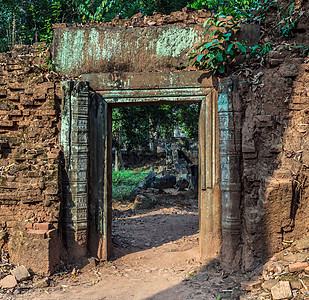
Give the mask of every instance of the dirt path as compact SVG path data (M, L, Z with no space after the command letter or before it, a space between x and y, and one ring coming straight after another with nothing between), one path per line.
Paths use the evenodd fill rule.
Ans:
M238 295L237 278L225 275L216 263L205 264L199 260L198 243L198 214L196 201L188 199L189 203L182 202L182 206L172 202L169 207L158 207L154 210L144 210L135 212L125 206L119 209L115 209L115 216L113 226L113 240L115 252L115 260L93 267L87 266L78 273L76 277L69 274L59 277L53 276L49 287L29 291L24 294L2 295L4 299L44 299L105 299L114 300L119 299L123 300L154 299L217 299L219 294L227 299L234 299Z

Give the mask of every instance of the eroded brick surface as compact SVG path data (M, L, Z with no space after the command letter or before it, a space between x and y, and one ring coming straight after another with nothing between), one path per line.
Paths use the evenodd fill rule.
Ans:
M40 272L47 273L54 267L47 262L49 258L48 249L52 238L39 234L42 230L46 232L51 229L58 230L60 205L58 180L59 172L59 148L57 144L59 128L59 87L53 78L49 78L50 75L46 69L47 64L45 60L49 54L47 50L37 45L32 47L26 46L20 46L9 52L0 54L0 229L7 233L8 241L4 247L9 249L11 261L21 264ZM37 246L33 248L30 247L35 239ZM36 264L31 263L36 260Z

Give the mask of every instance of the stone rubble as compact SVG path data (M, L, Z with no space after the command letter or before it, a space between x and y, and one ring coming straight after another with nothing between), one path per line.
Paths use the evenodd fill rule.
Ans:
M304 299L309 299L309 252L309 237L304 237L304 238L293 243L280 252L276 254L263 266L262 275L255 281L242 282L241 287L245 295L240 299L254 300L271 299L275 300L286 299L295 299L299 300Z
M0 287L3 289L8 289L13 288L17 286L17 282L15 277L12 275L7 275L7 276L0 280Z
M21 265L23 266L19 266L15 268L11 271L11 273L16 279L16 280L20 282L21 281L29 279L31 276L29 272L25 267L25 266Z
M121 19L117 16L110 22L102 23L72 24L68 24L62 23L53 25L53 28L70 27L123 27L127 28L134 27L140 27L159 26L171 24L185 24L189 25L194 24L198 24L203 25L208 18L212 16L212 13L204 9L196 11L193 8L186 7L181 10L183 11L172 12L169 16L158 12L154 12L152 16L144 16L140 13L136 14L129 19Z

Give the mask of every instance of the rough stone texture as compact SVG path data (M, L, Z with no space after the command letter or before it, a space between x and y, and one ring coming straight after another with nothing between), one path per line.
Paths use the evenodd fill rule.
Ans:
M295 80L286 79L278 73L278 69L271 66L256 71L252 86L248 86L245 80L240 82L239 88L244 107L242 131L243 192L243 218L244 223L243 234L243 265L244 269L250 269L271 256L276 252L282 249L282 241L292 241L298 239L308 232L308 224L309 208L307 204L308 200L308 158L309 148L306 138L308 131L309 116L307 112L309 101L308 85L309 76L307 71L309 61L304 61L297 59L299 71ZM295 62L288 50L279 54L285 63ZM297 53L292 54L297 57Z
M302 271L306 269L308 267L308 263L306 262L299 262L289 265L289 271L292 272Z
M49 261L49 256L46 252L46 244L50 243L49 238L41 234L41 225L37 225L26 233L26 226L33 226L30 224L44 224L51 228L58 229L60 217L59 212L60 207L58 179L59 173L59 149L57 142L59 129L58 125L60 104L59 100L59 88L47 72L45 59L50 53L37 45L32 47L28 46L17 46L10 52L0 54L0 168L0 230L6 233L4 241L9 242L11 262L20 264L39 272L48 273L54 267L45 262ZM40 254L41 264L32 246L32 241L39 241L43 243L37 250ZM24 232L29 237L30 245L27 239L19 240L19 232ZM18 253L18 248L21 244L29 250ZM31 262L35 262L34 266Z
M274 300L286 299L290 299L293 297L292 292L290 285L291 284L287 281L280 281L280 282L275 285L275 286L271 288L271 293Z
M308 82L308 63L298 57L299 53L290 53L289 48L270 52L266 67L253 71L252 78L228 78L220 81L219 107L221 176L220 188L223 219L222 223L223 231L222 258L228 268L237 268L252 269L276 252L281 249L283 240L295 240L308 231L307 221L309 212L306 202L308 192L307 167L309 163L308 145L305 141L307 131L308 115L306 108L309 102L307 86ZM136 43L141 32L149 32L149 38L160 44L168 36L173 39L168 33L172 30L173 26L163 29L159 27L120 29L94 27L76 28L62 26L55 31L56 41L54 48L55 58L60 63L70 64L66 50L72 47L67 42L80 39L85 40L83 48L85 65L81 60L74 62L68 70L68 74L77 70L84 73L81 78L90 82L90 86L101 93L108 103L113 103L116 94L123 101L127 101L124 89L147 89L147 83L151 82L151 89L162 83L157 81L159 72L146 73L148 71L167 71L182 54L159 55L157 45L154 49L146 48L150 40L139 40L143 45L138 55L128 52L121 54L126 48L107 52L115 54L117 61L111 68L107 68L107 58L100 52L95 55L94 49L105 49L111 46L101 33L108 32L121 38L127 33L130 37L131 46ZM171 75L169 88L175 88L180 80L173 80L181 77L181 72L174 71ZM195 25L187 26L178 25L174 27L193 34L199 30ZM100 47L93 47L87 40L91 33L98 36ZM151 64L141 68L145 53L151 58ZM98 69L88 69L94 59L99 59ZM190 38L183 46L181 54L189 50ZM125 68L120 69L120 62L123 57L127 59ZM108 98L109 91L118 88L112 98ZM71 37L67 40L61 39L64 34ZM140 70L145 73L126 73ZM219 84L212 82L213 86L217 88ZM114 71L121 71L117 76ZM113 76L104 72L112 72ZM96 75L92 72L102 72Z
M17 284L17 282L14 276L13 275L9 275L0 280L0 287L4 289L14 288Z
M49 280L48 278L44 278L42 279L37 281L33 283L33 287L36 288L44 288L49 286Z
M134 208L137 209L146 209L153 208L157 203L158 202L157 198L147 193L143 194L144 195L139 194L137 195L134 202Z
M76 77L84 73L141 72L148 72L174 70L177 65L181 68L187 64L189 52L200 43L207 40L207 35L205 38L205 28L201 25L206 21L206 17L197 22L188 23L178 19L178 22L168 22L168 24L173 23L173 25L164 26L147 26L136 23L129 27L120 25L111 27L112 24L108 23L101 26L92 25L79 27L61 26L55 26L54 31L53 56L61 73ZM258 41L259 33L259 26L255 25L244 25L243 29L240 34L240 39L245 38L249 44L254 44ZM175 18L172 16L165 16L164 18ZM162 25L162 21L158 23Z
M24 267L26 266L19 266L15 268L11 271L11 274L15 277L17 281L21 281L26 280L29 278L30 278L30 274L26 268Z
M262 283L258 280L254 281L246 282L241 282L241 289L244 291L254 291L252 290L256 289L260 288L261 284Z
M282 44L281 50L271 51L264 67L254 71L251 78L242 78L233 81L232 89L224 94L233 100L227 103L231 106L220 112L221 167L232 174L231 180L220 183L223 210L232 206L231 214L226 216L222 223L227 236L236 236L222 246L234 244L230 257L225 256L226 262L233 260L232 268L239 266L250 270L282 248L282 241L296 240L309 230L308 184L309 148L307 141L309 118L308 108L309 100L309 60L303 61ZM21 47L9 53L0 54L0 183L0 230L6 233L0 237L1 248L9 241L9 250L12 261L43 273L52 272L60 256L58 229L62 229L63 221L60 217L59 154L58 140L59 136L60 98L59 86L50 75L45 75L40 66L44 61L44 55L40 57L37 48ZM100 75L87 74L82 76L94 89L106 94L117 87L121 90L130 86L132 90L147 89L142 79L152 79L152 89L160 83L160 71L172 71L167 78L170 84L163 92L168 93L181 81L182 72L175 71L175 66L184 61L186 52L193 46L195 40L203 31L200 26L210 15L204 11L193 13L184 11L167 16L158 14L150 18L133 17L130 21L116 20L104 27L69 27L61 24L55 31L54 55L61 72L71 75L95 72L107 72ZM211 82L214 78L203 74L198 80L208 80L216 89L219 82ZM158 27L158 25L173 23L177 26ZM147 72L130 76L126 72ZM107 50L102 46L102 42L111 45ZM228 224L233 224L233 230L229 233ZM190 87L197 76L191 76ZM224 161L225 154L229 154L230 160ZM219 97L221 104L228 99ZM184 42L179 42L180 37L185 37ZM280 271L281 266L276 266L276 272ZM66 213L62 210L62 217L67 217ZM92 42L86 43L85 39L90 38ZM137 26L128 29L119 27ZM177 48L171 43L176 40ZM105 27L113 25L120 28ZM134 49L140 50L138 56ZM96 62L101 55L102 61Z
M309 236L307 236L300 240L296 243L296 247L298 250L302 250L309 249Z
M269 280L262 283L262 288L264 289L271 290L272 287L276 285L279 281L280 280L272 279L274 280Z

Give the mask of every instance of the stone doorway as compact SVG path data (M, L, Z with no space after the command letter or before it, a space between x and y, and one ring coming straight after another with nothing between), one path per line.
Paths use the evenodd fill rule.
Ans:
M235 226L239 219L230 203L224 203L224 200L229 201L229 190L222 191L222 178L220 170L229 168L230 160L224 159L220 167L221 153L219 147L219 139L228 143L231 136L225 133L229 121L226 116L229 112L228 97L221 97L213 86L213 78L202 72L153 73L93 74L81 75L81 81L68 81L63 83L64 98L62 112L61 143L63 149L65 165L63 171L65 180L63 189L64 193L63 210L64 236L72 261L89 253L104 260L109 260L112 248L111 239L111 184L112 165L111 148L111 111L113 107L125 105L199 103L199 190L198 194L199 204L199 242L200 254L202 258L219 256L222 245L222 237L226 236L227 246L233 240L231 236L231 219ZM219 125L220 114L223 121L223 127ZM228 220L229 223L227 227L224 222ZM234 230L233 234L239 234Z

